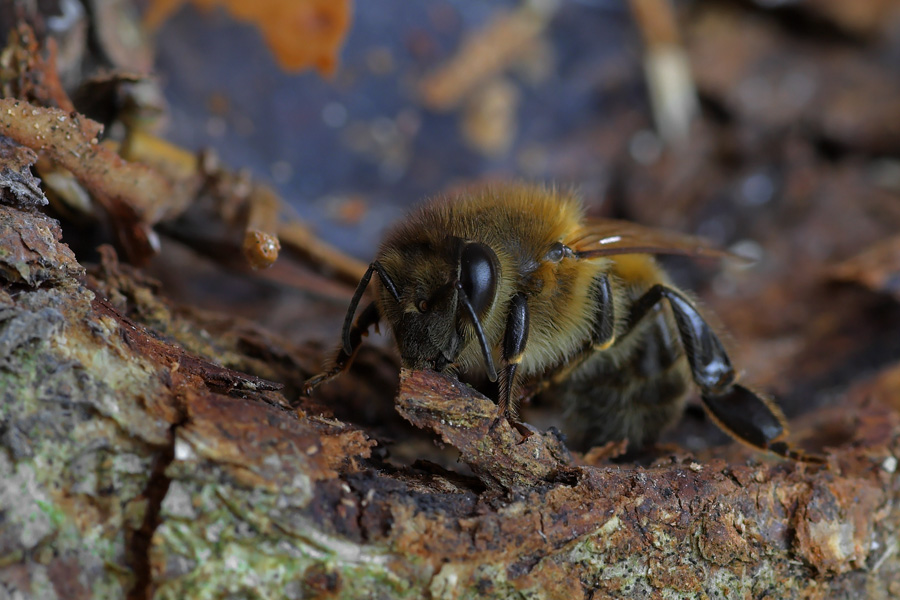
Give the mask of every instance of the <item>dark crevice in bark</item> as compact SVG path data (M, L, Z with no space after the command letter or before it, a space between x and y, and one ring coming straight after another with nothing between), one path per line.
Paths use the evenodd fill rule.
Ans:
M171 480L166 474L167 469L174 459L176 431L187 419L183 417L181 421L170 428L171 443L167 446L155 457L150 477L142 495L147 499L147 507L143 522L140 528L132 533L129 546L131 566L134 574L134 584L127 596L127 600L146 600L151 597L152 583L150 552L154 533L161 522L161 513L162 503L168 492Z

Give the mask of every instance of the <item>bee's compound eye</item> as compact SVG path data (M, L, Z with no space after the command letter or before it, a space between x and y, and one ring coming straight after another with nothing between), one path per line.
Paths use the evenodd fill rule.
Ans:
M495 253L488 246L475 242L466 245L462 252L460 260L460 283L472 306L476 313L481 314L493 300L497 283L497 259Z

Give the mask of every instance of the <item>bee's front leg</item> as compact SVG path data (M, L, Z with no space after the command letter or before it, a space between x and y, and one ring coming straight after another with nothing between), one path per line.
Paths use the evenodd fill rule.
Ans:
M500 381L500 390L498 404L498 420L504 416L508 417L512 422L516 423L516 405L514 397L517 370L523 356L527 342L529 330L529 312L526 295L520 292L513 296L510 302L502 348L502 358L504 366Z
M308 395L317 387L335 377L345 370L351 365L356 353L361 345L363 337L367 334L370 327L377 324L380 320L380 315L376 305L373 301L360 313L352 327L349 328L345 343L342 343L336 354L323 372L308 379L303 386L303 395Z
M789 448L782 440L787 434L786 419L778 406L771 400L735 383L735 371L721 342L691 302L677 290L658 284L649 290L633 305L630 322L634 324L663 299L668 300L672 310L688 360L693 379L700 389L704 406L715 422L725 431L737 439L755 447L793 458L812 459Z

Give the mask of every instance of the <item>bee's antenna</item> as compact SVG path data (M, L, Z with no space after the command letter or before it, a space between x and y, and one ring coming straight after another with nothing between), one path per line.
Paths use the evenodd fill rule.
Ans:
M492 355L489 349L481 323L467 295L464 290L461 282L457 281L456 287L460 294L461 300L471 319L480 345L483 353L488 378L492 382L497 381L497 373L493 362Z
M350 332L354 315L361 299L370 281L373 271L377 271L381 279L382 283L395 300L399 303L400 301L399 295L395 285L390 277L379 262L376 261L371 263L359 283L351 300L342 330L342 339L344 351L350 355L352 351L352 346L350 340Z

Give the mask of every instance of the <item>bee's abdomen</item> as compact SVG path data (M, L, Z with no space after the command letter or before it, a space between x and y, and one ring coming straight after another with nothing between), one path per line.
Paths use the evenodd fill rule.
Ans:
M690 371L671 319L661 311L657 316L623 335L611 349L594 354L552 393L565 404L566 432L572 446L582 450L614 440L628 439L630 448L637 448L655 440L666 426L676 421L682 412L684 399L689 386Z

